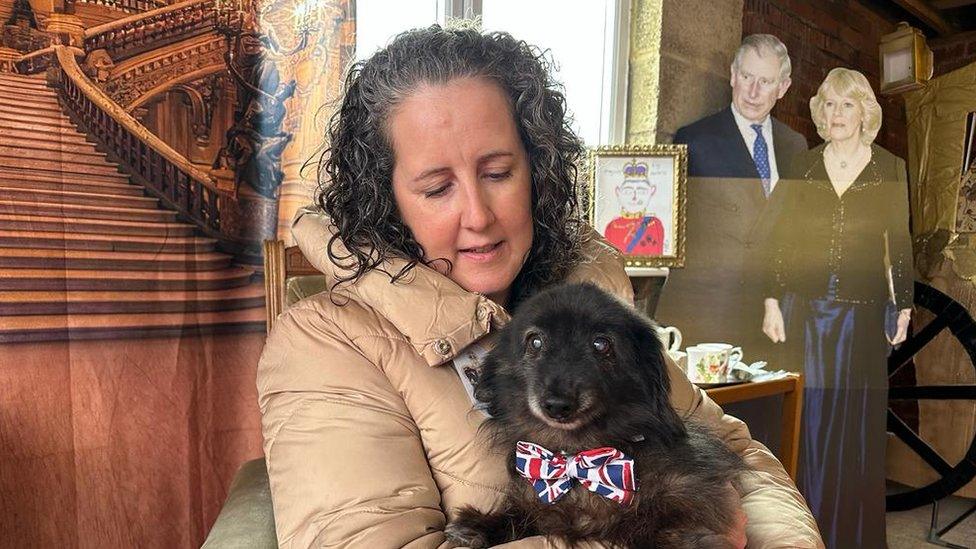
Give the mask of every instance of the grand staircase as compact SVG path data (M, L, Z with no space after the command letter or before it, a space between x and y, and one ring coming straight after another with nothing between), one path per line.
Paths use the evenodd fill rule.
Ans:
M234 264L232 256L215 251L216 240L198 236L193 225L181 222L176 213L165 209L140 186L134 184L70 122L59 107L57 96L40 77L2 74L0 78L0 342L176 335L185 331L219 332L264 329L264 291L252 268Z

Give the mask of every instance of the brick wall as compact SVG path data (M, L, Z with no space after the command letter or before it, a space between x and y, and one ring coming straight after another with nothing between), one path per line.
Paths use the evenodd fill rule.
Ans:
M840 66L857 70L865 74L877 93L879 80L878 48L881 36L894 30L897 22L875 12L856 0L835 0L828 2L810 2L806 0L745 0L743 11L743 34L766 33L775 35L787 45L793 65L792 85L786 96L777 103L772 114L806 136L811 146L821 142L810 116L809 100L816 92L823 79L832 68ZM878 144L904 159L907 155L904 103L900 96L878 96L885 116L877 140Z
M933 39L928 41L929 47L933 50L935 67L933 76L938 76L967 65L976 62L976 30L954 36L948 39Z

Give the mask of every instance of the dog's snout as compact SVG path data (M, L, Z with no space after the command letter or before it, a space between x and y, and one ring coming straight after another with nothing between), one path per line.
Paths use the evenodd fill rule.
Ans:
M567 419L574 413L576 406L575 400L567 397L552 395L547 397L543 401L543 409L548 416L556 420L563 420Z

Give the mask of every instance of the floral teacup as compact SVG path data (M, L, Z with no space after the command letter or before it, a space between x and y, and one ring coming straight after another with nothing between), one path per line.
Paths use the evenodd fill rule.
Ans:
M742 356L741 348L725 344L702 344L687 348L688 355L687 360L688 365L687 374L690 380L695 383L713 384L727 382L730 362L730 357L735 361L740 361Z

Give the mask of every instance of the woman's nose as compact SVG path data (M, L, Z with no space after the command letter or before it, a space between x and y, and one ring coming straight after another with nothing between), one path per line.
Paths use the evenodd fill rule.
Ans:
M468 229L475 231L480 231L485 229L495 222L495 216L489 201L480 188L475 184L470 186L469 191L467 192L461 221L463 226Z

